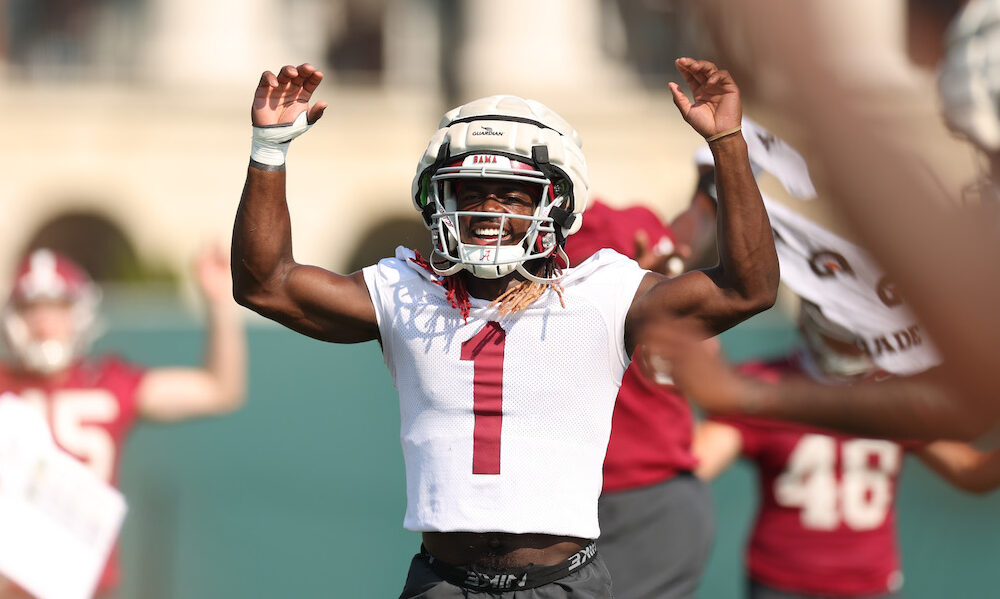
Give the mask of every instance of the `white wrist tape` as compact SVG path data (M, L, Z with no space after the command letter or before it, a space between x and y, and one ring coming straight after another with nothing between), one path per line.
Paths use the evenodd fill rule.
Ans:
M274 166L280 166L284 165L290 141L297 137L313 126L307 123L307 114L304 110L292 123L266 126L254 126L252 136L251 159L259 163Z

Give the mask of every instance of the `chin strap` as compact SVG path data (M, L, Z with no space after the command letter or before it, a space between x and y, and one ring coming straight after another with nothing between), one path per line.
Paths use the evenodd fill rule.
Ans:
M530 281L541 284L557 284L564 276L562 269L557 262L556 262L553 274L549 277L540 277L531 273L524 267L524 263L518 264L514 270ZM549 256L553 261L560 261L564 264L569 264L569 259L560 245L553 254Z

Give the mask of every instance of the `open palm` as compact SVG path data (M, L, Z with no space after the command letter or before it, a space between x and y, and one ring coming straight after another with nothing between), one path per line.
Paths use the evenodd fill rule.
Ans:
M742 112L739 89L729 72L718 68L712 62L688 58L677 58L675 64L691 91L693 100L688 99L676 83L669 83L674 101L686 121L705 138L739 127L741 123Z
M282 67L277 75L269 71L264 72L255 91L251 112L252 123L256 126L281 125L293 122L302 113L308 110L307 121L311 124L318 120L327 106L327 102L317 102L311 108L308 102L322 80L323 74L312 65L305 63L297 67L289 65Z

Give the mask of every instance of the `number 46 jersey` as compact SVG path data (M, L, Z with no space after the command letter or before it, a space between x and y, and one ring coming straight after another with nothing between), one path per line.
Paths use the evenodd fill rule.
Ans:
M896 528L896 489L904 451L918 447L920 443L861 438L795 423L745 418L712 418L739 430L743 455L755 464L759 474L760 506L746 553L750 578L769 587L820 596L874 596L897 590L902 583ZM740 368L740 373L770 382L805 374L794 357L769 363L750 363Z
M399 247L395 256L363 271L376 310L384 358L400 395L401 437L407 480L407 508L404 525L408 530L538 533L594 538L598 537L597 502L602 486L602 465L609 438L613 406L628 359L624 345L624 319L645 271L633 261L607 249L569 270L561 280L563 301L552 288L523 310L503 317L486 301L473 298L467 320L453 307L437 277L415 262L413 252Z

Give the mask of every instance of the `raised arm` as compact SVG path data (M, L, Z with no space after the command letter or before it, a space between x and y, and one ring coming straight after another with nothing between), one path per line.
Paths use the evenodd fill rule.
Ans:
M245 332L238 313L238 308L231 296L231 281L226 256L220 248L214 247L201 252L196 266L199 284L207 306L207 325L202 368L160 368L152 370L145 375L137 391L137 400L140 414L146 418L162 421L173 421L202 416L223 414L239 408L245 400L246 384L246 345Z
M805 378L773 384L742 376L729 367L722 358L716 339L703 341L706 334L691 323L665 319L644 328L636 358L644 374L654 382L675 384L692 401L708 412L724 415L744 414L760 418L794 421L846 432L857 436L931 440L946 439L973 440L987 432L1000 419L1000 401L985 405L978 402L966 402L948 382L946 366L913 377L844 386L829 386Z
M233 293L239 303L298 332L322 340L341 343L351 343L377 339L378 333L375 312L361 272L344 277L318 267L298 264L293 257L290 219L285 192L286 177L284 160L289 142L305 131L321 117L327 105L321 101L309 106L310 98L322 80L322 73L308 63L294 67L286 64L276 75L268 71L263 73L255 93L251 115L254 128L254 144L247 176L234 227L231 265L233 277Z
M995 490L1000 484L1000 450L985 452L965 443L952 441L938 441L929 444L916 452L917 456L929 467L958 488L975 493L985 493Z
M692 103L675 83L669 84L675 103L688 124L707 139L715 161L716 184L719 196L717 224L718 265L712 268L691 272L671 280L651 273L642 284L628 316L627 327L628 341L653 315L666 314L699 320L711 334L720 332L774 304L779 277L778 263L768 218L750 165L746 142L739 133L742 113L739 89L728 72L720 69L710 62L681 57L675 63L693 93Z

